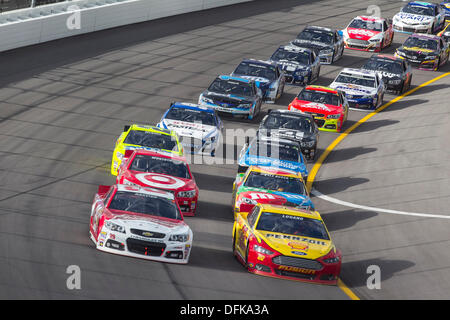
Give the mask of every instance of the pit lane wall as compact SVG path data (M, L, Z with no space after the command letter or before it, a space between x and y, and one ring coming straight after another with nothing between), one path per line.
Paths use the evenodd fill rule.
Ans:
M130 24L153 20L165 17L245 2L254 0L78 0L12 11L0 14L0 52L16 48L40 43L53 40L87 33Z

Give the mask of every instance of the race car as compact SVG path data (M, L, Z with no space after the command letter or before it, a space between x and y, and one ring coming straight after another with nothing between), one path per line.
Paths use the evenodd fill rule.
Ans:
M392 23L390 20L382 18L369 16L358 16L351 21L347 28L343 30L343 35L345 46L344 48L365 51L371 51L378 52L392 44L394 36L394 32L392 27Z
M308 171L298 142L286 139L257 135L253 140L246 143L239 154L237 180L240 180L245 173L249 166L253 165L255 166L275 168L289 170L301 175L306 182Z
M171 104L170 108L165 112L157 126L161 128L172 130L176 132L184 148L184 150L195 154L206 152L214 156L222 134L223 126L222 121L214 109L189 103L176 102Z
M450 24L450 1L442 1L440 4L441 7L444 13L445 17L445 24Z
M218 111L236 116L240 116L247 117L250 121L259 115L263 99L261 90L256 85L254 81L237 77L221 75L214 80L207 90L200 94L198 103L204 106L211 107Z
M284 91L285 81L284 73L281 70L276 63L267 61L247 59L242 61L232 73L231 76L252 80L255 82L257 87L262 91L264 102L273 103L280 98Z
M330 88L322 86L308 86L303 89L293 101L289 104L288 109L291 111L301 111L312 115L319 130L335 132L341 132L344 122L347 120L349 104L343 92Z
M307 26L300 32L295 40L290 43L292 45L304 48L307 48L318 51L321 64L330 64L338 60L343 56L344 50L344 45L343 38L337 30L333 29L315 26Z
M441 6L437 4L433 3L416 1L412 1L405 5L393 18L393 28L395 32L412 33L433 33L443 28L445 23L445 15Z
M319 130L311 114L294 111L296 112L278 109L273 110L268 110L268 114L263 119L260 124L257 134L261 136L275 137L289 139L296 141L300 144L301 150L307 159L313 160L317 152L317 148L319 137Z
M114 185L112 186L99 186L98 191L94 198L90 218L90 239L94 242L96 249L110 253L143 259L182 264L188 263L192 246L193 234L190 228L185 222L172 193L156 189L125 185Z
M113 153L111 167L111 175L117 175L117 171L126 153L131 154L132 150L141 149L150 150L168 153L182 156L184 153L183 148L178 138L177 134L173 131L152 126L134 124L124 126L124 130L117 140L115 146Z
M290 45L288 46L280 46L271 57L270 60L276 62L281 68L285 74L286 83L296 85L305 85L315 81L318 79L320 72L320 59L315 50L305 48L301 48Z
M166 190L173 193L184 216L194 216L198 202L199 190L185 158L173 155L166 155L150 151L142 150L135 150L129 158L123 160L118 172L116 180L116 184L122 184L136 186L149 187Z
M343 91L348 102L350 109L361 110L374 110L382 105L385 91L385 85L380 75L372 71L364 70L360 69L344 68L330 85L331 88Z
M341 270L342 254L333 243L329 233L321 217L318 212L276 205L264 204L258 204L249 212L239 212L233 226L233 236L232 249L234 254L249 272L257 274L294 280L334 285L337 283Z
M314 209L314 205L311 200L301 175L290 170L266 167L258 166L250 166L242 177L238 174L233 185L233 192L232 199L233 209L236 219L236 214L240 212L249 212L257 203L268 203L310 209Z
M377 72L381 75L382 79L386 86L386 91L390 91L395 92L399 94L406 92L410 87L412 79L412 73L410 65L407 61L392 55L378 54L374 54L366 62L361 68L365 70L369 70Z
M450 23L446 25L446 26L442 31L438 33L438 37L439 35L446 43L450 43Z
M434 35L414 34L409 36L402 46L395 51L395 56L408 61L411 65L413 67L424 70L432 70L436 71L448 61L450 48L449 47L449 43L445 42L441 37Z

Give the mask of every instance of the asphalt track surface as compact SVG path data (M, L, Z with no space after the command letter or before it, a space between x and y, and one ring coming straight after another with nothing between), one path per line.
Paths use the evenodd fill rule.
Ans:
M343 28L352 17L365 13L369 4L379 5L383 16L392 17L404 3L397 1L314 1L258 1L153 21L15 50L0 54L0 155L1 185L0 190L0 299L87 299L349 299L337 286L324 286L257 276L247 273L231 254L232 217L230 204L232 184L237 168L235 164L191 165L201 191L198 215L187 220L194 232L194 246L189 264L184 266L159 263L107 254L95 250L88 237L88 223L92 198L99 184L111 184L115 181L108 171L115 141L126 123L156 123L171 101L196 101L199 93L219 74L229 74L243 58L267 59L279 45L289 43L306 24ZM314 187L324 194L350 202L373 207L447 215L450 202L448 152L449 120L448 104L450 76L417 91L373 117L348 136L330 155L317 175ZM341 279L361 298L372 299L425 298L450 298L449 220L399 216L356 209L313 198L344 257ZM322 66L319 84L328 85L342 67L358 67L372 54L346 50L344 58L332 66ZM81 290L68 290L66 269L70 264L81 267ZM378 265L381 269L381 290L369 290L366 286L368 265ZM414 70L413 87L450 70L448 64L439 73ZM253 122L225 119L226 129L255 128L261 117ZM301 89L296 87L289 87L276 106L284 109ZM319 149L323 150L339 135L322 132ZM351 111L347 127L361 119L366 113ZM406 39L405 35L396 34L390 53ZM265 104L264 111L275 106ZM387 94L385 102L395 97Z

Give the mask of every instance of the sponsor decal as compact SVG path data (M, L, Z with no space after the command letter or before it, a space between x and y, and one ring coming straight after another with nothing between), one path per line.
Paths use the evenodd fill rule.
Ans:
M303 237L287 235L273 234L267 234L266 237L269 238L283 239L300 241L303 242L307 242L311 244L316 244L325 246L327 244L323 241L317 240Z
M307 253L298 251L291 251L292 254L299 255L303 255L301 256L307 255Z
M186 184L183 180L173 177L160 174L152 173L143 173L135 175L136 179L145 184L152 187L166 189L177 189L184 186Z
M312 108L316 109L330 112L331 110L326 105L318 103L312 102L309 103L304 105L304 107Z
M306 251L308 251L309 247L308 245L304 243L294 242L289 242L288 245L292 249Z
M277 268L280 270L282 270L295 272L309 274L314 274L316 273L315 270L312 270L301 268L289 266L287 266L282 265Z
M349 28L348 31L349 34L362 35L370 37L372 37L377 34L378 34L378 32L376 33L369 30L361 29L353 29Z

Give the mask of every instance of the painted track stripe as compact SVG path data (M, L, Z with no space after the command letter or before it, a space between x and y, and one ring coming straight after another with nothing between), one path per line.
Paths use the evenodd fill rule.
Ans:
M418 217L433 218L450 219L449 215L428 214L426 213L417 213L409 212L378 208L374 207L367 206L355 204L341 200L322 194L318 190L312 189L311 194L312 194L326 201L338 204L339 205L370 211L401 215L416 216Z
M312 186L316 176L320 168L328 156L335 147L353 131L365 122L381 111L385 109L396 102L413 93L421 88L429 85L449 75L450 75L450 72L447 72L416 87L399 96L388 102L376 110L368 114L342 133L326 148L312 168L308 176L307 183L306 185L309 192L312 190ZM339 278L338 280L338 286L350 299L355 300L359 300L359 298L353 293L351 289L346 286Z

